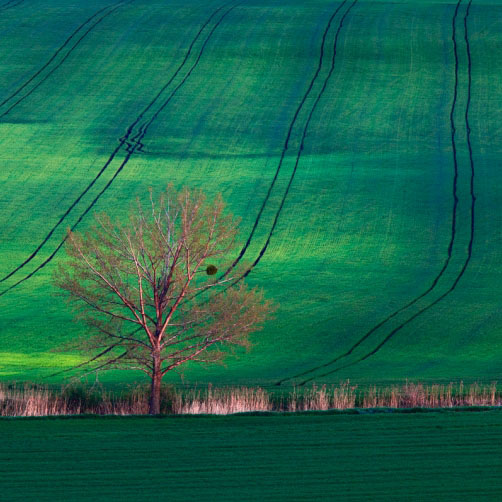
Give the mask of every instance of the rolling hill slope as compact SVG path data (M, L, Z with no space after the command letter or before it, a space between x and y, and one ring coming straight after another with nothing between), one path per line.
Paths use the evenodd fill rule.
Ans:
M205 188L210 193L222 192L232 211L242 217L242 259L249 263L248 282L260 285L281 306L276 319L255 337L255 349L223 368L188 368L186 378L193 382L260 384L351 381L375 383L402 380L496 379L501 376L502 332L501 202L502 64L499 57L502 41L502 1L344 1L147 2L143 0L85 3L27 1L0 6L1 91L0 96L0 306L0 379L37 379L77 361L77 357L49 353L50 349L80 332L63 300L55 295L50 279L68 227L84 229L94 211L104 210L123 215L134 196L144 196L149 185L160 191L168 182ZM116 382L134 377L122 373L108 377Z

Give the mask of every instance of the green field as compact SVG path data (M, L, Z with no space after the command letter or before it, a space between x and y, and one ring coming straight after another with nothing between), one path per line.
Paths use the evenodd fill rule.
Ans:
M502 266L502 169L502 0L410 1L247 0L243 2L133 0L119 3L27 0L0 4L0 272L0 376L1 380L39 380L57 369L72 366L79 358L49 353L51 349L83 331L51 286L51 275L62 254L60 247L67 227L86 228L94 211L106 210L120 217L136 196L145 197L149 185L160 191L168 183L204 188L210 194L222 192L231 210L242 218L242 243L251 237L244 259L254 263L248 283L263 286L280 308L275 320L254 337L255 349L221 368L188 367L185 380L194 383L270 385L285 377L288 384L312 378L321 383L349 378L354 382L489 380L501 378L502 328ZM121 373L108 376L116 384L137 377Z
M1 500L6 502L26 500L144 500L153 497L162 500L250 500L391 500L496 501L502 487L501 478L502 415L499 411L483 412L446 412L440 413L340 415L320 414L255 416L154 418L4 419L0 421Z

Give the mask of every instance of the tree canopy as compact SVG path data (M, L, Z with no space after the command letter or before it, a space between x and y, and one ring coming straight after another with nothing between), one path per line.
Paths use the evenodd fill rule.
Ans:
M271 302L266 300L261 290L247 287L242 277L232 265L231 253L237 246L238 222L227 210L220 195L209 202L202 191L185 188L178 192L171 186L156 200L151 191L149 207L145 209L139 200L132 206L126 221L114 220L107 214L97 214L92 228L82 233L69 231L65 248L68 258L57 269L55 281L78 313L78 317L90 328L84 336L64 348L71 350L78 349L88 355L87 361L79 366L86 366L89 372L117 368L142 370L152 379L150 414L159 413L161 380L165 374L188 362L211 363L223 360L232 346L250 347L249 334L260 329L273 310Z

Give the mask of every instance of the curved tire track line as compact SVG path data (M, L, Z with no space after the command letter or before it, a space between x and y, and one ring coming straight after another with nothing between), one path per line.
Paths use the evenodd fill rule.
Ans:
M155 113L150 120L145 123L140 129L138 135L134 137L135 144L133 148L142 153L144 145L142 141L147 133L149 128L168 104L171 99L190 76L193 70L198 64L206 46L214 32L223 20L231 11L244 2L244 0L239 1L241 2L236 3L225 12L224 14L214 26L208 35L201 48L201 50L194 64L189 71L180 84L178 85L170 96Z
M23 3L24 3L25 0L21 0L14 4L15 0L11 0L1 6L0 7L0 11L3 11L8 10L17 6Z
M4 112L0 114L0 118L5 116L20 103L28 97L54 73L65 61L75 49L90 32L107 17L122 6L132 3L137 0L130 0L125 2L123 1L105 7L99 10L78 27L66 40L64 43L42 67L38 71L13 93L10 96L0 103L0 107L4 105L18 94L36 78L47 67L70 42L81 29L93 19L105 10L114 7L98 19L95 23L90 26L68 51L60 61L33 87L24 95L16 101Z
M5 3L1 5L0 6L0 10L4 10L5 8L9 8L7 7L15 1L16 0L10 0Z
M6 10L10 4L11 4L16 0L10 0L5 3L1 5L0 6L0 11L2 10Z
M265 243L254 262L238 280L233 283L233 285L248 276L255 266L258 264L265 253L270 243L274 231L285 203L295 176L304 147L305 138L313 115L322 96L327 86L329 80L334 70L337 51L337 42L345 19L358 0L354 0L341 18L335 37L333 54L331 68L317 97L307 119L302 135L301 143L297 155L294 168L277 212Z
M450 113L451 140L453 153L454 171L453 184L452 188L453 192L452 224L451 235L447 250L447 256L441 269L432 282L428 289L402 307L392 313L374 326L367 332L347 351L328 362L305 371L290 377L284 378L275 384L279 385L288 380L301 377L323 368L330 366L343 358L347 357L361 344L382 326L402 312L416 303L421 299L434 290L440 279L445 272L451 260L456 233L456 217L458 202L457 190L458 168L457 154L455 140L456 129L454 123L454 116L458 94L458 56L456 38L456 30L455 23L462 0L458 0L452 21L453 31L452 39L454 44L455 70L454 91Z
M220 9L221 10L226 4L215 10L201 27L195 37L192 41L186 54L183 60L174 73L168 81L141 112L132 124L128 128L124 136L119 139L119 143L106 162L101 169L85 189L70 206L60 218L47 235L35 250L28 258L12 271L0 280L2 282L9 278L31 261L50 238L54 232L64 221L68 215L106 170L119 152L124 144L128 144L128 154L130 149L128 139L134 128L143 117L155 103L166 89L172 82L182 69L191 53L194 45L207 25Z
M285 202L294 178L304 146L304 142L310 121L317 106L327 86L327 84L334 70L336 55L337 40L345 19L349 12L358 0L354 0L341 18L335 37L334 48L330 70L324 81L323 85L311 109L304 127L300 146L297 155L294 168L277 212L272 226L265 244L262 248L258 256L249 268L239 277L219 293L220 294L234 286L246 277L258 263L264 255L269 244L274 230ZM330 27L331 23L336 15L346 2L346 0L344 0L332 16L324 32L319 66L307 92L301 102L294 117L293 122L290 126L285 146L280 159L279 170L282 163L294 123L321 69L325 40ZM244 253L242 252L235 261L219 279L223 279L236 265ZM187 303L206 291L202 290L187 300ZM280 171L277 171L272 183L274 183ZM245 247L247 248L251 240L252 233ZM270 196L271 187L266 197ZM264 206L263 204L259 216L263 210Z
M59 48L55 52L49 60L34 74L22 85L14 92L0 103L0 107L4 105L14 97L21 91L47 67L58 55L68 44L77 33L87 24L98 15L105 10L116 4L111 4L97 11L90 17L74 30L73 32ZM123 0L122 0L117 4L123 3Z
M344 0L332 14L324 31L321 44L319 61L318 66L305 94L300 102L290 123L277 169L275 174L246 243L240 252L238 256L230 266L217 280L220 280L226 277L235 267L243 257L249 245L279 174L289 143L295 123L322 69L326 39L333 20L348 0ZM294 170L296 170L303 148L303 144L310 120L331 75L333 71L336 54L336 42L343 20L352 7L359 0L354 0L352 5L346 12L342 18L335 39L335 45L331 68L326 78L323 86L310 112L303 134L300 148L298 152ZM235 285L248 275L257 262L255 261L252 266L246 272L225 288L220 293ZM294 177L294 172L293 172L285 194L278 210L280 212L287 196L287 193ZM278 218L277 213L265 249L265 251ZM202 290L190 297L187 302L192 300L206 291ZM264 252L263 248L260 257L260 260Z
M467 21L470 11L472 0L469 0L464 18L464 38L466 45L466 49L468 64L468 82L466 108L465 112L466 142L468 147L470 167L471 172L470 179L471 212L470 231L470 238L467 249L467 256L461 269L450 288L433 302L420 310L415 314L404 322L395 328L371 351L357 360L325 373L308 379L299 384L302 386L316 378L321 378L364 361L376 353L398 332L404 327L425 312L436 305L453 292L464 274L471 260L475 234L475 208L476 198L474 186L475 178L475 169L471 139L471 129L469 121L469 114L472 90L472 61L468 36L468 28Z
M217 294L221 294L228 289L234 286L246 277L262 258L269 244L274 230L287 197L290 188L294 179L304 146L304 142L310 121L317 106L327 86L327 84L334 70L336 55L337 40L345 19L349 12L359 0L354 0L341 18L335 37L334 45L334 49L330 71L325 78L323 85L311 109L303 130L301 142L297 155L294 168L277 212L272 226L265 244L262 248L258 256L250 267L238 278ZM237 258L224 274L221 275L218 280L223 279L233 269L244 254L245 250L249 244L252 236L270 193L279 173L285 154L292 131L293 126L321 70L324 51L325 40L333 19L346 2L346 0L344 0L331 17L323 35L323 42L321 46L321 54L318 68L310 84L307 92L304 96L297 109L292 122L290 125L278 168L261 209L250 236L245 246ZM202 289L184 302L187 303L207 291Z
M245 244L237 257L229 268L222 274L221 278L225 277L232 271L242 258L247 251L265 208L282 167L286 152L288 149L294 125L319 75L322 68L324 55L325 45L328 32L334 19L338 13L348 0L344 0L335 10L331 16L325 29L323 34L320 52L319 62L315 73L305 93L296 110L292 120L290 123L278 165L274 176L264 200L254 223L250 234Z
M166 84L154 99L129 128L125 136L121 138L120 143L98 175L79 197L51 231L42 244L37 249L35 253L26 261L21 265L23 266L31 260L60 224L75 205L90 188L109 165L128 138L134 127L141 119L145 112L149 109L165 90L168 84ZM158 115L167 105L181 87L186 81L200 60L206 46L209 40L214 32L223 20L235 7L244 2L240 2L227 10L214 26L208 35L202 47L196 60L185 77L173 91L149 122L153 122ZM80 216L70 230L74 230L116 178L128 162L135 151L136 145L129 149L126 156L112 177ZM0 292L0 296L2 296L14 288L34 275L51 261L64 244L67 238L65 236L60 243L47 259L42 262L37 268L8 288ZM204 28L216 14L220 10L229 5L228 3L215 10L205 23L190 46L190 50ZM187 60L189 53L187 55L175 74L168 82L171 82ZM1 282L12 275L15 271L0 280ZM145 135L143 131L141 138ZM20 265L16 270L21 269Z

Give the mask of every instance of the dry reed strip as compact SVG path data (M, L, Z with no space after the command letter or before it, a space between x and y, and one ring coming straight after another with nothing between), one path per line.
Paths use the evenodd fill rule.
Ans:
M280 411L285 412L363 408L449 408L471 406L502 406L502 393L495 382L491 384L476 383L466 386L462 383L424 385L419 383L409 383L378 388L374 386L362 390L346 381L336 386L313 387L309 389L295 389L287 395L277 396L261 388L236 387L197 389L185 391L168 387L164 388L162 414L215 414L222 415L242 412L265 411ZM144 415L148 413L148 390L142 386L118 395L97 388L80 386L64 387L57 391L42 386L32 385L0 384L0 416L43 416L88 414L109 415Z

